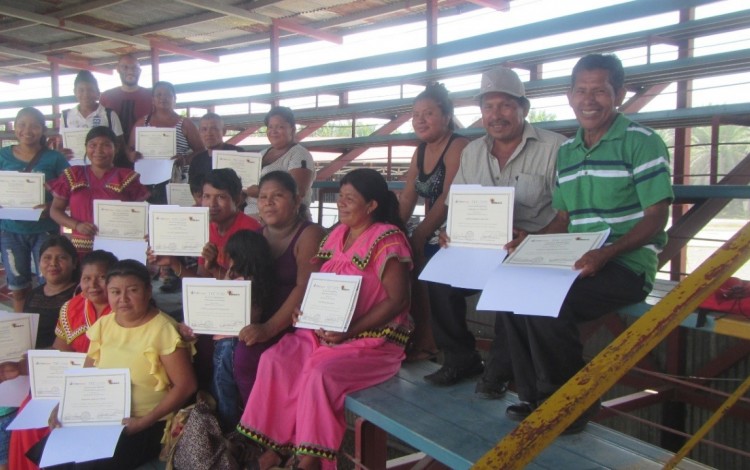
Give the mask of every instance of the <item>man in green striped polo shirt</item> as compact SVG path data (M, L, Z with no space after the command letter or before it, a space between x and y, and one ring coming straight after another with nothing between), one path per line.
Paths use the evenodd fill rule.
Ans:
M584 254L574 265L581 273L570 289L557 318L503 314L498 315L505 325L518 394L522 402L507 409L505 414L514 419L523 419L584 366L577 323L598 318L622 306L642 301L652 287L657 267L657 255L666 242L665 228L670 203L673 198L667 148L661 138L652 130L639 125L616 111L625 97L624 72L620 59L613 55L592 54L584 57L574 66L568 100L580 125L577 134L560 147L557 164L557 181L552 204L558 213L542 233L591 232L610 229L610 236L603 247ZM598 403L568 428L567 433L580 432L599 409Z

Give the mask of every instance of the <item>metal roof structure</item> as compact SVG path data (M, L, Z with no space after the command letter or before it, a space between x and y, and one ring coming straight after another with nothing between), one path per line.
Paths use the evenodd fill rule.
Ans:
M190 57L217 61L219 55L268 47L272 30L277 28L279 37L285 44L313 40L341 41L341 35L385 25L401 23L424 17L428 2L404 0L262 0L252 1L214 0L48 0L4 0L0 5L0 80L13 83L22 78L49 74L50 63L63 67L84 68L100 71L114 63L119 55L130 53L143 58L152 58L151 48L157 49L161 60ZM479 7L469 2L448 0L435 2L445 15L449 10L462 11ZM510 1L477 1L475 3L505 8Z

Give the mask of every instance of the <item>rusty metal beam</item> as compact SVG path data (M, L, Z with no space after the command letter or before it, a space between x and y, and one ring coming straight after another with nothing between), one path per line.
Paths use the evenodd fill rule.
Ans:
M243 140L257 131L261 126L257 125L253 126L249 126L242 131L228 139L226 143L237 145Z
M109 75L113 75L113 70L109 68L99 67L90 64L90 62L81 60L73 60L58 58L50 55L47 59L50 63L55 63L59 65L71 68L82 70L86 70L103 74Z
M329 165L317 172L316 181L324 181L328 179L345 166L367 150L366 147L352 149L346 152L329 163ZM412 118L410 113L405 113L395 117L390 121L371 134L372 135L386 135L390 134L407 121Z
M745 380L735 391L712 415L693 435L685 444L667 463L664 467L665 470L672 470L700 441L728 411L750 388L750 375Z
M224 15L233 17L268 26L273 21L270 17L231 5L223 4L210 0L175 0L181 3L185 4Z
M301 130L296 133L296 137L299 142L303 140L322 127L329 121L326 120L317 121L306 123L305 128Z
M302 35L315 39L329 42L340 45L343 44L343 37L339 35L328 32L303 25L294 21L284 18L278 18L273 20L273 23L283 30Z
M519 469L523 468L602 395L654 348L692 312L696 309L703 299L721 285L724 281L750 258L750 222L678 285L647 313L637 321L532 413L513 431L482 457L472 468L486 470Z
M468 0L468 2L482 7L496 10L506 12L510 10L510 0Z

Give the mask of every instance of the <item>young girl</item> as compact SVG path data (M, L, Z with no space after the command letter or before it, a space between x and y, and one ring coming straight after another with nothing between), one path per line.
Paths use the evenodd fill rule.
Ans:
M265 238L259 233L243 229L231 236L225 247L225 253L229 260L229 267L225 279L236 280L252 280L251 295L252 306L251 315L251 323L261 322L265 313L271 312L272 288L274 278L273 261L270 248ZM238 339L236 335L215 340L214 345L211 391L217 402L217 411L221 425L224 430L231 430L239 421L241 410L244 404L240 400L233 372L233 360L234 352Z
M47 206L38 221L27 221L5 220L0 221L2 254L2 262L6 270L8 286L12 292L13 304L15 312L21 312L26 298L32 287L33 276L38 276L41 246L50 235L59 232L59 227L55 221L49 218L48 211L52 196L46 192ZM35 108L28 107L20 110L15 120L14 131L18 144L0 149L0 170L25 172L44 173L46 181L50 181L58 177L69 164L62 154L47 147L45 116ZM32 257L37 268L37 272L32 272Z

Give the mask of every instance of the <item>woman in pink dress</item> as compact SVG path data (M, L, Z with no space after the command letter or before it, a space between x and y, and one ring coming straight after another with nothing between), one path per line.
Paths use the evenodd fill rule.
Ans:
M335 468L335 458L345 433L344 401L347 394L381 383L396 374L405 355L404 348L410 332L408 316L411 260L410 248L400 220L397 200L380 174L372 169L358 169L347 174L341 181L338 205L340 222L322 242L317 257L325 261L320 272L362 276L359 298L348 331L341 333L323 330L298 329L284 337L261 356L256 384L252 390L238 429L243 434L268 449L249 468L268 469L281 463L291 456L296 456L299 469ZM305 313L297 311L297 319Z
M139 182L140 175L132 170L114 166L117 136L107 126L98 126L91 129L86 136L86 156L91 164L67 168L59 178L47 183L54 197L50 211L51 218L62 226L69 228L73 231L71 239L81 258L93 249L93 239L99 229L93 224L93 200L99 199L135 202L144 201L149 197L149 191ZM70 207L70 216L65 213L66 207Z

